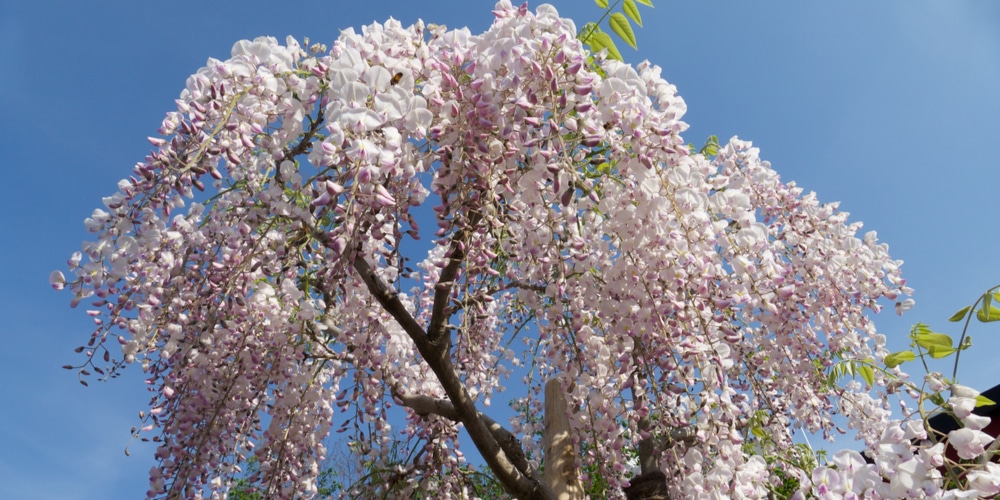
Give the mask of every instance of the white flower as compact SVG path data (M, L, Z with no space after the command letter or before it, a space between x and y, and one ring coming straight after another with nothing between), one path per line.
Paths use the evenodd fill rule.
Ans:
M814 492L821 497L828 495L830 493L839 492L843 491L840 487L841 483L840 475L835 470L824 467L818 467L812 472L812 477Z
M963 420L967 418L973 411L976 403L975 396L971 397L959 397L958 396L949 398L949 404L957 417Z
M975 470L970 472L967 476L968 482L970 489L975 490L983 497L991 497L1000 493L1000 465L993 463L986 463L984 470Z
M920 487L926 476L926 467L918 458L912 458L896 466L895 472L890 479L890 490L893 495L898 498L903 498L910 497L912 491Z
M897 315L902 315L906 311L912 309L916 302L912 299L906 299L896 303L895 308Z
M956 451L961 458L966 459L971 459L975 458L983 453L986 446L990 444L995 438L981 431L968 428L962 428L949 433L949 443Z
M975 398L979 396L980 392L972 388L958 384L953 384L950 388L951 392L954 397L971 398Z
M975 430L981 430L983 429L992 422L991 418L986 416L982 416L973 414L969 414L966 418L962 419L962 421L966 427Z

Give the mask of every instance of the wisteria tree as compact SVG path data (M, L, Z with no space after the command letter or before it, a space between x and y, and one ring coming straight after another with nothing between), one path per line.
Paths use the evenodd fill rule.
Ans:
M332 429L347 432L366 464L390 463L402 435L420 444L416 453L394 463L393 496L432 490L437 498L464 498L470 466L459 449L458 436L467 432L490 471L510 494L523 499L554 498L540 474L541 390L550 379L561 383L583 483L605 482L615 498L633 475L640 443L653 444L654 463L674 496L760 497L791 476L807 491L829 491L833 469L801 470L792 437L797 430L834 435L836 414L879 454L865 466L854 452L838 455L841 477L867 478L835 483L859 494L908 494L941 486L934 455L908 445L923 429L893 422L885 392L892 391L899 369L878 369L888 353L867 314L909 293L886 247L832 205L782 179L748 142L738 140L698 153L683 141L685 103L649 62L634 67L586 51L573 24L547 5L533 12L501 0L491 29L481 34L422 23L403 28L396 20L343 32L330 49L268 38L237 42L226 62L214 59L192 76L151 142L155 148L85 222L96 238L70 259L71 277L55 271L51 282L74 293L72 304L87 303L97 326L85 347L81 376L109 376L134 363L146 373L153 396L138 434L158 442L149 498L203 497L225 492L250 457L269 499L315 495L324 439ZM512 403L520 416L502 423L489 416L506 383L525 390ZM831 373L845 368L861 378L838 386ZM917 459L922 469L901 467Z

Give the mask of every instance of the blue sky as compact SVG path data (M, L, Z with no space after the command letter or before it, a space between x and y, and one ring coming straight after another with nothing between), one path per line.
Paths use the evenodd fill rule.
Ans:
M408 25L417 19L480 32L490 24L493 1L439 0L434 2L310 0L291 2L232 0L163 2L38 0L0 2L0 157L5 173L0 199L1 261L0 312L8 324L0 360L2 410L0 421L0 498L133 499L144 495L152 448L135 446L130 459L122 452L147 398L139 371L110 383L83 388L61 365L79 361L71 350L85 341L92 324L82 311L68 309L69 294L52 292L46 280L86 238L82 221L149 150L145 137L153 134L189 76L210 57L225 58L235 40L263 35L304 37L330 43L340 29L395 17ZM724 140L734 135L753 141L783 176L841 206L887 242L916 292L917 307L901 319L884 312L876 322L895 348L905 347L908 328L919 320L947 330L946 317L1000 280L995 204L1000 177L995 150L1000 130L1000 3L911 0L813 2L677 1L657 0L655 9L641 8L646 28L638 31L639 52L621 47L630 63L646 58L659 65L689 104L687 141L699 144L711 133ZM984 389L1000 382L1000 331L995 327L973 329L975 347L964 359L960 381ZM589 1L556 0L555 7L580 25L597 17L600 11Z

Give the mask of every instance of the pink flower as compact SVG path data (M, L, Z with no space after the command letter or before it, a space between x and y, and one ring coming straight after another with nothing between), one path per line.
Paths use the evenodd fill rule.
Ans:
M49 282L53 289L57 290L61 290L65 287L66 281L65 277L62 272L58 271L54 271L50 273Z

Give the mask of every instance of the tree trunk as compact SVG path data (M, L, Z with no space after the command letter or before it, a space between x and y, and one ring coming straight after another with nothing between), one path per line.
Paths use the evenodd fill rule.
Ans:
M662 443L651 435L639 441L638 450L640 469L640 473L630 480L630 486L623 489L627 500L668 500L666 478L665 474L660 470L658 460ZM648 416L639 419L639 428L641 432L648 431L650 424Z
M559 378L553 378L548 381L545 388L544 439L545 466L543 478L555 493L558 500L582 500L584 496L584 490L576 469L575 460L576 455L569 429L569 424L566 400Z
M669 500L666 481L666 475L662 472L658 470L637 475L630 480L630 486L623 489L626 495L627 500Z

